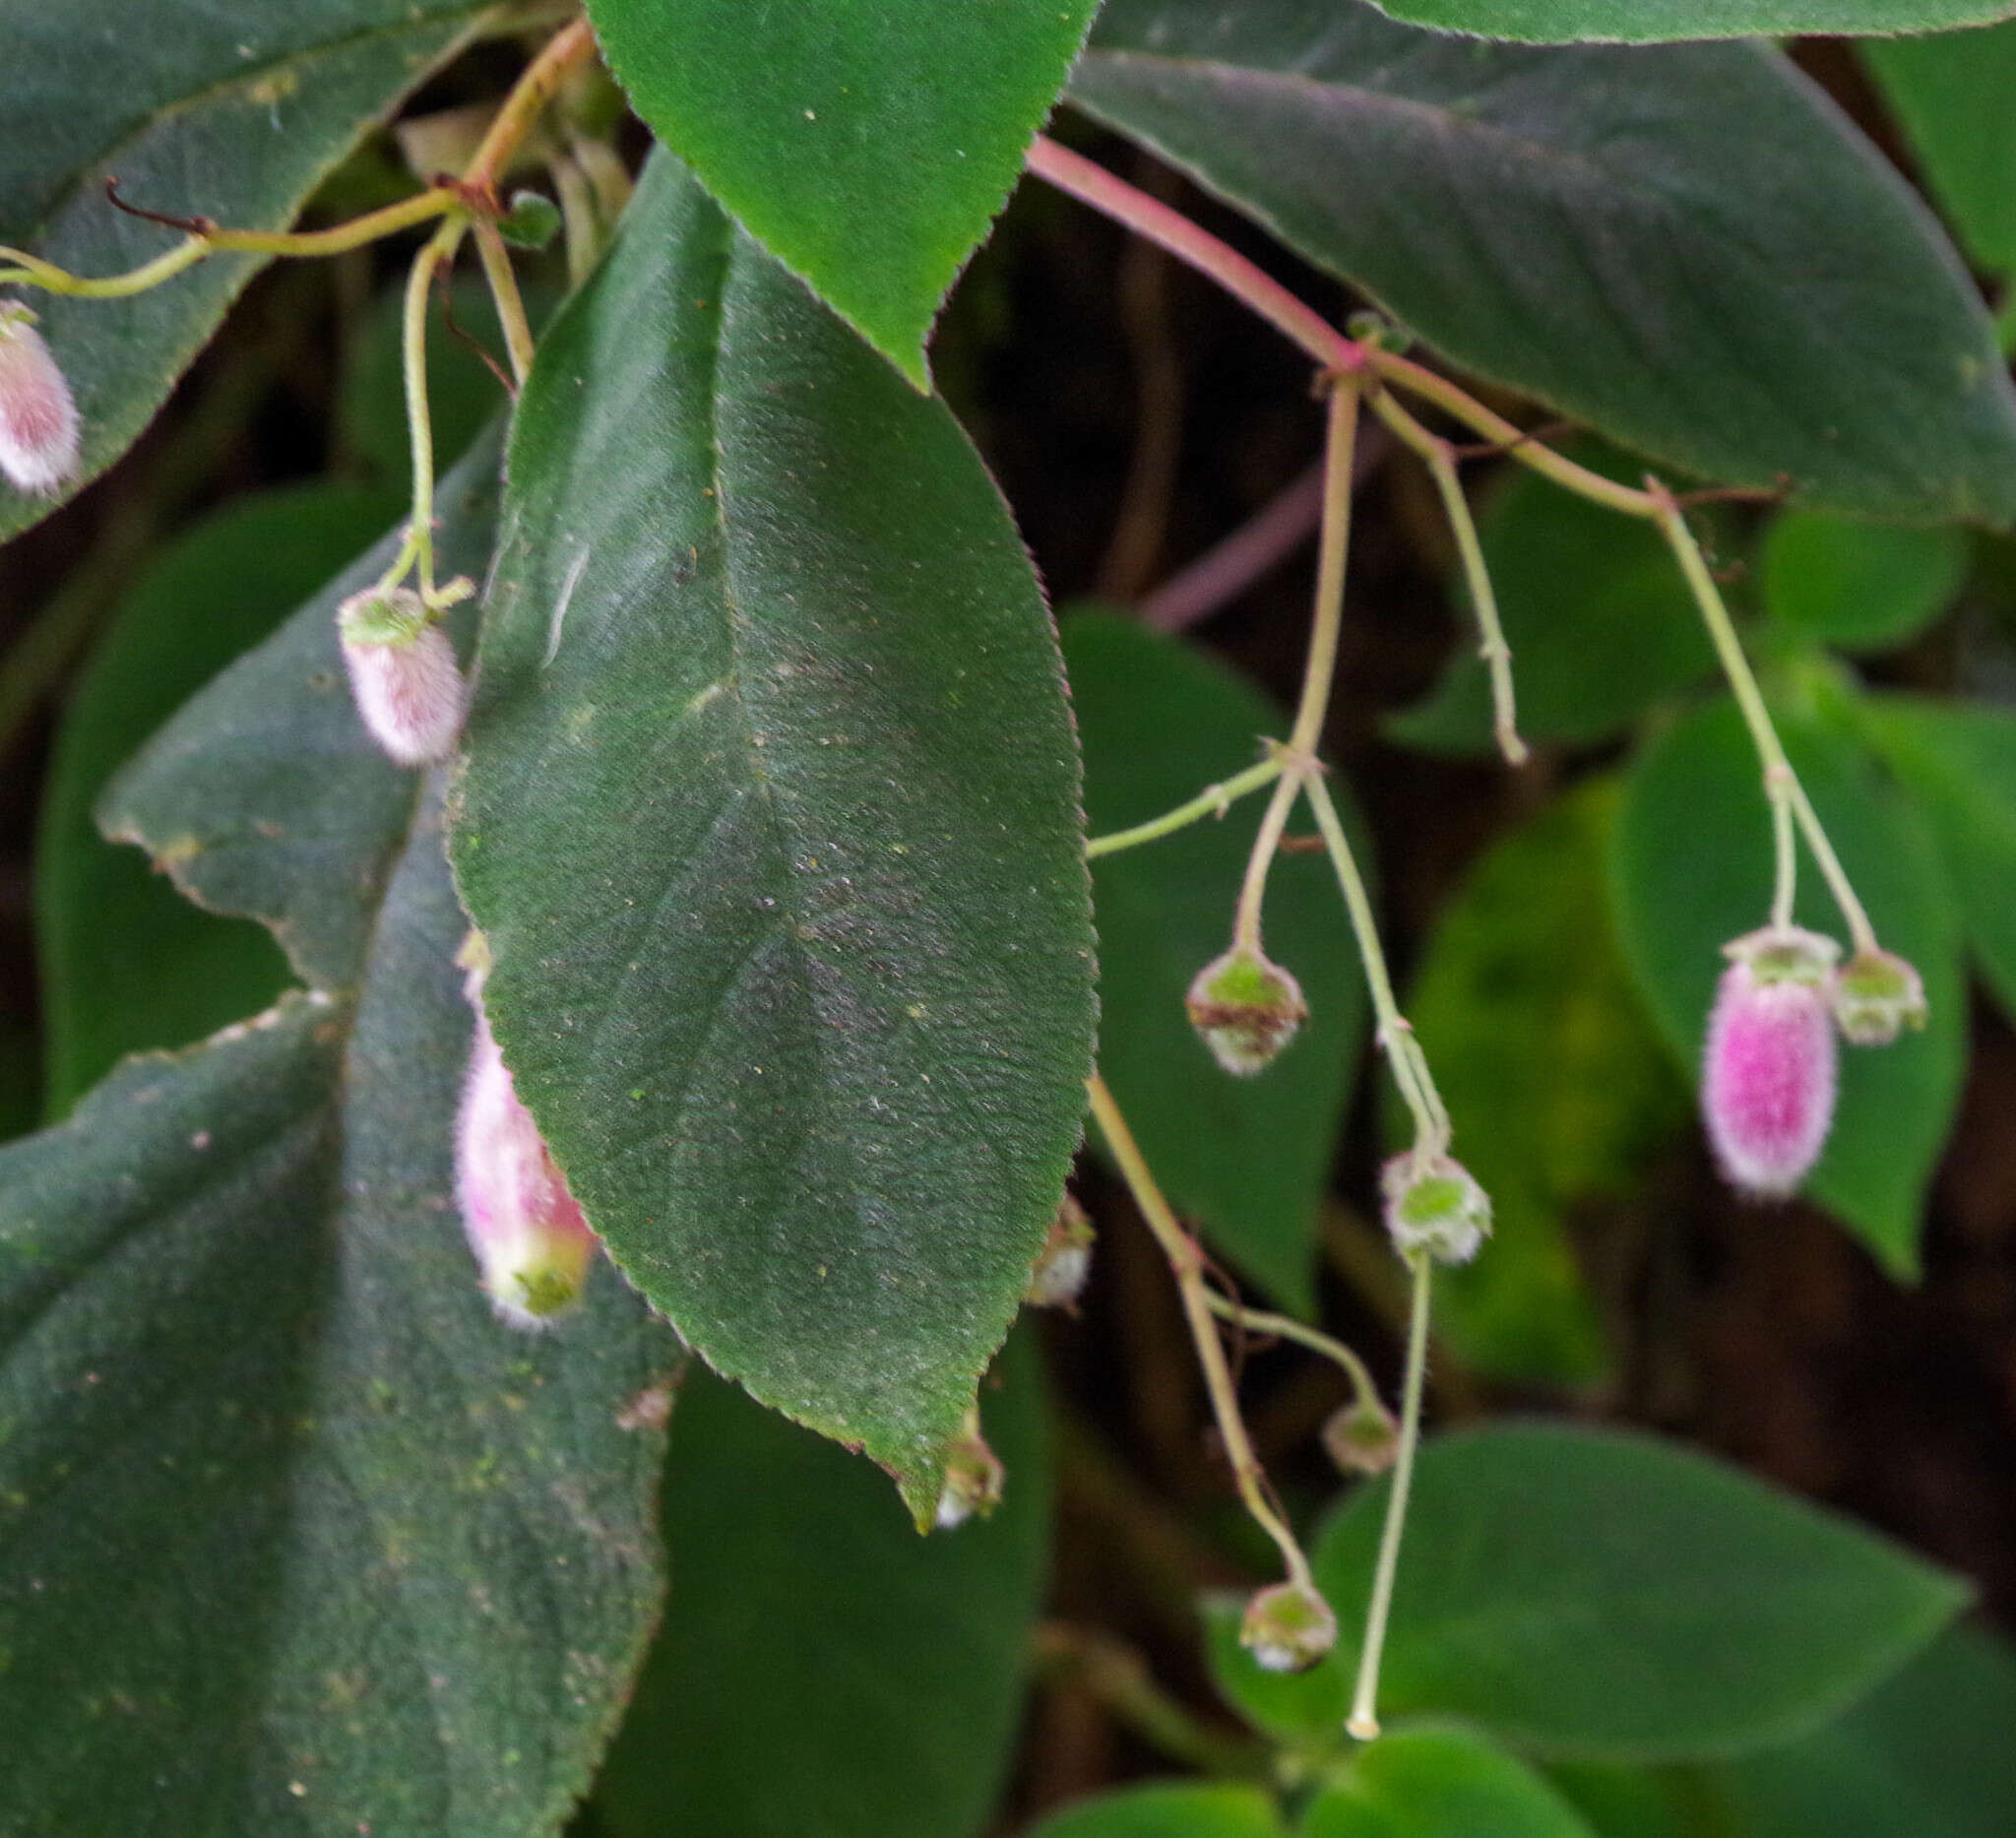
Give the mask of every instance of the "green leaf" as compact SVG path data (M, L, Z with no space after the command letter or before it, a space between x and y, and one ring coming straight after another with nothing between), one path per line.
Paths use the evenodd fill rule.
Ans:
M1494 1233L1486 1254L1441 1278L1437 1298L1439 1330L1470 1365L1514 1380L1578 1382L1600 1374L1606 1356L1595 1308L1581 1278L1566 1227L1577 1205L1630 1193L1647 1162L1688 1113L1687 1102L1639 1000L1606 917L1606 850L1619 800L1614 779L1592 779L1499 843L1480 863L1429 938L1407 1008L1450 1111L1462 1160L1492 1197Z
M1271 1798L1259 1788L1245 1786L1187 1784L1138 1786L1074 1804L1037 1825L1028 1838L1285 1838L1286 1829Z
M380 491L319 483L268 491L222 509L176 541L136 588L103 635L67 705L55 746L37 831L35 914L48 1056L46 1113L57 1119L125 1053L152 1047L180 1047L271 1003L288 981L284 960L263 927L205 914L182 899L136 853L101 840L91 819L92 805L112 773L190 695L275 625L398 516L399 502Z
M1151 1166L1178 1208L1202 1222L1214 1243L1290 1309L1311 1312L1318 1216L1357 1060L1367 1003L1330 868L1323 856L1282 857L1270 878L1265 919L1268 953L1298 978L1311 1016L1279 1060L1252 1080L1226 1074L1190 1026L1183 1000L1197 971L1227 948L1236 898L1265 798L1258 796L1160 841L1098 858L1093 871L1102 957L1100 1064ZM1118 616L1083 610L1066 620L1065 651L1086 763L1086 801L1093 834L1114 832L1159 816L1256 762L1262 735L1285 736L1288 723L1267 697L1199 651Z
M525 1098L623 1269L715 1367L766 1402L890 1466L920 1518L936 1505L941 1453L1016 1310L1078 1141L1094 1027L1092 931L1079 813L1079 772L1056 643L1026 554L991 483L944 407L913 393L662 158L645 177L613 255L549 331L517 412L507 503L454 847L463 892L497 960L485 1000Z
M708 1838L968 1838L986 1824L1015 1737L1033 1624L1040 1603L1050 1505L1040 1373L1033 1346L1016 1339L1003 1354L1004 1387L982 1397L984 1429L1009 1470L1005 1502L990 1520L921 1540L876 1472L694 1367L680 1386L663 1491L663 1525L672 1586L666 1616L596 1792L597 1830L610 1838L659 1838L690 1827L702 1807Z
M1859 48L1864 61L1906 132L1927 183L1966 251L1980 268L2007 276L2016 273L2016 114L2007 103L2016 87L2016 23L1981 32L1871 42ZM1994 6L1991 18L2009 14L2009 5Z
M1444 31L1538 43L1589 40L1639 42L1726 37L1925 32L2006 18L2012 10L2010 0L1375 0L1382 10L1397 19Z
M1796 510L1774 519L1763 540L1760 571L1765 608L1772 618L1806 636L1851 652L1880 651L1900 644L1917 634L1949 606L1967 578L1971 548L1963 533L1948 529L1915 529L1856 523Z
M616 74L653 131L788 269L797 275L920 389L929 389L923 345L942 299L1019 178L1023 156L1054 101L1097 7L1097 0L994 0L980 8L940 0L834 0L752 8L742 0L591 0L589 11Z
M1661 696L1695 681L1713 668L1713 654L1690 597L1663 540L1643 523L1592 504L1522 469L1515 469L1480 518L1480 537L1513 658L1520 732L1528 739L1583 744L1603 739L1628 726ZM1488 674L1467 630L1441 681L1427 698L1388 722L1387 732L1402 743L1436 752L1487 754L1495 750ZM1600 467L1629 476L1625 467Z
M1320 1795L1308 1807L1297 1829L1300 1838L1594 1838L1590 1828L1545 1780L1483 1738L1455 1729L1421 1729L1392 1733L1362 1750L1341 1782Z
M2016 1772L2010 1765L2008 1734L2016 1725L2016 1652L1983 1631L1962 1627L1950 1630L1917 1659L1839 1720L1791 1746L1746 1758L1723 1772L1723 1783L1740 1815L1736 1828L1746 1838L2003 1838L2016 1827Z
M106 176L116 176L128 201L176 216L208 216L234 228L283 229L356 140L468 35L482 0L94 0L86 7L9 0L0 7L0 67L15 74L0 168L0 241L88 276L124 272L176 245L179 233L118 212L103 196ZM222 254L154 290L121 301L67 298L26 291L76 397L84 427L81 469L69 487L51 497L30 497L0 486L0 540L28 527L116 460L138 436L264 258Z
M1704 1769L1684 1767L1646 1769L1604 1763L1567 1762L1554 1764L1545 1771L1550 1782L1601 1838L1692 1838L1699 1828L1690 1813L1708 1791L1701 1785Z
M1295 0L1229 10L1214 0L1109 0L1071 95L1260 220L1315 264L1352 281L1468 370L1529 394L1671 466L1734 484L1789 488L1817 507L1916 522L2016 516L2016 398L1977 293L1914 194L1808 82L1770 49L1740 45L1534 50L1488 46L1413 32L1348 0Z
M610 1271L597 1272L579 1314L543 1340L513 1334L484 1307L455 1214L450 1140L472 1023L451 957L465 928L443 856L438 813L350 722L342 737L332 590L198 698L113 790L121 809L148 811L153 842L223 831L229 802L274 886L310 851L359 920L346 973L182 1056L130 1059L63 1124L0 1153L0 1652L11 1829L31 1838L97 1832L351 1838L360 1829L424 1838L518 1838L556 1832L586 1781L643 1647L660 1592L652 1515L662 1442L634 1402L662 1382L674 1347ZM479 549L495 496L481 466L443 491L449 555ZM326 794L303 808L287 798L305 784ZM198 856L183 869L215 889Z
M1779 731L1853 884L1886 946L1910 958L1923 976L1931 1016L1925 1029L1880 1048L1842 1047L1838 1103L1831 1136L1804 1191L1835 1214L1900 1279L1917 1274L1924 1193L1954 1114L1965 1053L1966 1022L1957 912L1931 839L1916 808L1879 775L1867 753L1842 734L1780 709ZM1694 715L1646 751L1632 771L1614 838L1612 882L1618 930L1628 959L1669 1046L1693 1075L1727 941L1765 922L1772 887L1770 827L1756 758L1733 705L1723 700ZM1842 927L1815 867L1802 850L1796 919L1839 937Z
M1634 1434L1536 1423L1436 1437L1421 1450L1382 1676L1381 1716L1421 1713L1460 1717L1520 1747L1551 1755L1643 1760L1734 1753L1788 1739L1854 1701L1927 1641L1967 1599L1966 1585L1858 1528L1697 1455ZM1354 1491L1320 1535L1313 1560L1318 1582L1340 1616L1340 1644L1323 1668L1352 1677L1384 1511L1385 1479Z
M2016 1015L2016 912L2009 895L2016 882L2016 714L2000 709L1950 704L1926 697L1872 696L1859 706L1867 734L1911 794L1936 841L1946 871L1959 898L1969 942L1988 982L2007 1011Z

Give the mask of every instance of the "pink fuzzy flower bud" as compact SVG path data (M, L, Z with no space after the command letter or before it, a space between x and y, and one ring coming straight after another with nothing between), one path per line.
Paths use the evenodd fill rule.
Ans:
M1249 1602L1242 1620L1240 1639L1262 1669L1280 1673L1303 1671L1317 1663L1335 1647L1338 1629L1334 1614L1321 1595L1306 1585L1285 1582L1258 1591Z
M1768 927L1735 940L1724 948L1732 963L1723 976L1708 1027L1702 1092L1704 1116L1712 1148L1725 1177L1739 1191L1760 1198L1784 1198L1795 1190L1817 1160L1831 1125L1836 1092L1837 1052L1831 1000L1839 947L1829 938L1796 926Z
M1319 1438L1333 1462L1342 1472L1377 1475L1392 1467L1398 1456L1399 1426L1390 1410L1375 1399L1368 1398L1340 1407L1322 1426Z
M1865 948L1858 952L1839 972L1832 988L1834 1017L1844 1038L1856 1045L1886 1045L1894 1041L1903 1029L1922 1030L1927 1018L1927 1005L1922 976L1909 961L1893 953Z
M975 1516L989 1517L1004 1496L1006 1470L980 1432L977 1410L970 1410L961 1433L948 1448L940 1496L934 1518L938 1529L952 1529Z
M1236 945L1199 971L1187 994L1186 1007L1191 1022L1226 1070L1244 1077L1259 1073L1290 1043L1308 1013L1296 979L1256 950Z
M1429 1156L1410 1151L1389 1161L1382 1172L1386 1227L1395 1248L1404 1258L1423 1254L1442 1264L1464 1264L1474 1259L1492 1227L1489 1197L1462 1165L1446 1155Z
M1072 1307L1083 1289L1089 1274L1096 1233L1081 1204L1067 1191L1062 1199L1045 1243L1033 1266L1024 1299L1029 1305Z
M487 1019L478 1008L474 1042L457 1122L456 1157L457 1190L466 1235L480 1267L482 1284L501 1319L514 1326L535 1331L578 1299L598 1242L546 1148L530 1111L519 1098Z
M409 589L368 589L345 601L339 610L339 633L356 706L369 731L388 755L402 766L417 767L440 763L454 751L464 718L465 684L453 647L420 599Z
M34 326L34 314L17 301L0 302L0 468L23 492L50 493L75 471L79 455L80 426L74 401L66 379Z

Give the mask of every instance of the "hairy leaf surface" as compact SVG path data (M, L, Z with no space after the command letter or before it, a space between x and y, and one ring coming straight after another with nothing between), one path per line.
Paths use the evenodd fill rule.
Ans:
M1822 508L1915 521L2016 516L2016 400L1979 295L1919 200L1809 82L1774 51L1753 45L1538 49L1486 46L1410 30L1352 0L1289 0L1228 10L1213 0L1111 0L1073 82L1072 97L1263 221L1308 260L1354 283L1454 360L1490 381L1520 389L1669 465L1723 481L1787 489Z
M1640 41L1818 34L1931 32L2007 18L2013 10L2009 0L1375 0L1381 10L1398 19L1443 31L1541 43L1578 40Z
M106 177L116 176L128 201L179 217L206 216L234 228L283 229L368 125L385 115L463 37L485 8L480 0L95 0L50 7L39 0L0 0L0 66L10 73L8 129L0 149L0 239L82 275L120 274L176 245L181 233L120 213L103 196ZM161 286L125 300L64 298L22 289L72 385L84 425L81 468L71 489L106 469L137 437L264 258L220 254ZM35 522L68 493L32 498L0 484L0 539Z
M917 396L662 157L646 177L613 257L550 331L521 403L454 855L463 890L496 956L490 1010L507 1058L580 1199L625 1270L719 1371L824 1433L857 1444L899 1474L914 1511L930 1514L941 1452L1015 1311L1078 1140L1093 1031L1092 943L1075 751L1055 640L1027 557L988 477L942 405Z
M753 8L743 0L592 0L588 10L641 116L756 237L921 388L929 387L923 345L941 300L1019 178L1023 155L1056 98L1098 0L990 0L982 7L936 0L800 0Z
M301 953L313 989L183 1055L128 1060L64 1124L0 1153L0 1638L6 1831L29 1838L94 1832L351 1838L360 1828L429 1838L518 1838L557 1831L586 1779L642 1651L660 1589L651 1514L662 1439L630 1411L669 1365L672 1341L605 1267L564 1328L537 1341L505 1329L480 1298L452 1199L451 1123L472 1025L452 958L464 930L433 807L349 718L330 610L346 579L198 698L115 787L112 803L188 883L271 917L298 902L338 901L351 912L348 954ZM494 504L494 450L443 494L449 556L479 552Z

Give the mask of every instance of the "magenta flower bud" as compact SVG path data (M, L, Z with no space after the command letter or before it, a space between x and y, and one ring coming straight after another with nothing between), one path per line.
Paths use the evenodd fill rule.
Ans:
M1836 1092L1837 1053L1832 1007L1838 946L1831 938L1786 925L1753 932L1724 947L1732 963L1723 976L1707 1031L1702 1091L1704 1116L1712 1148L1725 1177L1739 1191L1760 1198L1784 1198L1797 1187L1820 1154L1831 1123Z
M1376 1475L1391 1467L1397 1459L1400 1427L1391 1411L1376 1399L1369 1398L1340 1407L1321 1426L1320 1441L1340 1472Z
M385 752L401 766L419 767L442 762L453 752L464 720L465 690L462 672L447 635L431 618L419 596L407 588L373 588L348 598L339 608L340 639L356 706L369 731Z
M480 1268L482 1285L501 1319L514 1326L535 1331L578 1299L598 1244L514 1085L486 1017L479 1008L473 1046L457 1122L456 1157L457 1190L466 1235Z
M1491 1228L1491 1206L1487 1195L1463 1166L1447 1156L1410 1152L1389 1160L1382 1173L1386 1227L1396 1250L1405 1258L1423 1253L1442 1264L1463 1264L1473 1260Z
M0 468L23 492L50 493L74 472L79 458L80 425L74 401L65 377L34 327L35 315L20 302L0 301Z
M1308 1013L1296 979L1256 950L1236 945L1199 971L1185 998L1189 1018L1225 1070L1244 1077L1259 1073L1288 1045Z
M989 1517L1003 1497L1006 1475L1004 1466L981 1435L976 1410L969 1410L963 1429L947 1450L942 1488L935 1514L937 1528L951 1530L975 1516Z
M1084 1209L1068 1191L1063 1196L1046 1240L1032 1269L1024 1299L1029 1305L1069 1307L1076 1302L1088 1278L1096 1233Z
M1893 953L1872 949L1858 950L1839 972L1832 987L1833 1013L1842 1036L1855 1045L1886 1045L1894 1041L1903 1029L1922 1030L1928 1015L1922 976L1909 961Z
M1242 1620L1239 1638L1261 1668L1271 1672L1300 1672L1314 1665L1335 1647L1338 1629L1334 1614L1322 1596L1308 1585L1285 1582L1258 1591L1249 1602Z

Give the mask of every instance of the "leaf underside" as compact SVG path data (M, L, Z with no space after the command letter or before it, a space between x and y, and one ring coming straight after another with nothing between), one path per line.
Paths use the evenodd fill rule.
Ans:
M1590 40L1636 42L1805 34L1900 33L1936 32L2008 18L2013 9L2008 0L1375 0L1394 19L1449 32L1540 43Z

